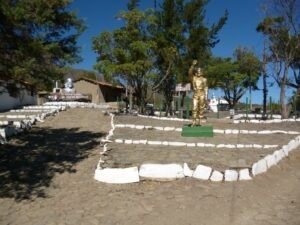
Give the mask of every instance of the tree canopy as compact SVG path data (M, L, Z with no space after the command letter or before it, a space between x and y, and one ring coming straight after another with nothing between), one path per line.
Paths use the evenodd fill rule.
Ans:
M210 87L219 88L224 91L224 98L229 104L230 108L234 108L235 106L248 89L257 88L256 85L260 75L261 71L261 63L257 57L248 48L237 48L233 54L234 58L216 58L211 60L210 64L207 69L206 72Z
M152 80L152 76L154 59L154 51L157 46L155 42L149 37L149 30L151 29L154 19L153 10L140 11L138 8L138 0L133 0L128 3L128 10L120 12L118 16L119 19L124 21L124 26L111 32L103 32L97 37L93 37L93 49L98 54L97 63L94 67L102 73L103 73L106 78L121 78L128 86L133 88L137 97L138 104L141 111L145 105L145 101L149 84Z
M79 36L84 29L83 22L76 14L68 9L71 0L1 0L0 9L0 80L9 81L12 83L16 83L20 81L26 81L36 88L45 89L53 86L53 80L61 79L61 68L68 64L79 62L80 58L78 54L79 50L76 41Z
M139 0L131 0L128 5L128 11L123 11L116 17L124 21L124 26L111 32L103 32L97 37L93 38L93 49L98 55L96 69L103 73L106 78L122 78L126 84L130 86L134 89L141 110L146 102L147 90L150 84L158 88L164 92L167 104L170 104L172 99L172 93L175 88L175 82L188 82L187 73L190 64L193 59L197 59L203 66L207 62L211 54L210 49L218 43L217 34L227 20L227 11L224 15L217 23L208 28L205 22L205 6L208 1L204 0L192 0L188 1L180 0L164 0L157 10L149 9L142 11L138 9Z

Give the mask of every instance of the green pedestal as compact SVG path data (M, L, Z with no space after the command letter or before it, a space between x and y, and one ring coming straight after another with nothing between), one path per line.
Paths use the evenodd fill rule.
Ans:
M192 127L188 126L184 126L182 129L182 131L181 136L188 137L213 137L213 127L211 126L198 126Z

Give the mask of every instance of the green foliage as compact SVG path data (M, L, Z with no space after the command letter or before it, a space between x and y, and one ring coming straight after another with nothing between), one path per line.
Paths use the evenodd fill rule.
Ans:
M151 40L149 32L153 25L151 21L153 21L154 12L150 10L140 11L137 7L139 1L132 0L128 5L128 11L123 11L119 13L118 18L124 21L124 26L111 32L103 32L97 37L93 37L93 49L98 54L97 63L95 67L97 70L104 74L105 77L112 80L115 79L121 79L134 88L141 111L142 111L146 104L147 90L149 84L153 83L154 53L157 46L155 41Z
M235 50L234 54L238 67L238 71L241 73L245 74L247 77L244 84L242 84L246 87L249 87L255 89L257 89L257 85L256 85L260 76L262 69L262 64L259 59L255 56L253 52L246 48L245 48L240 47Z
M0 79L4 80L23 81L28 82L37 88L42 89L52 86L52 82L61 76L61 68L67 64L79 61L78 50L76 43L78 37L84 29L82 20L78 19L75 13L68 11L69 0L18 0L14 1L8 0L1 0L0 9Z
M255 88L260 75L261 68L261 64L259 60L255 56L253 53L245 48L237 48L234 53L235 59L227 58L216 58L211 61L208 67L205 72L207 76L209 87L214 88L220 88L224 93L224 97L228 102L231 108L234 108L237 103L241 97L245 94L246 90L250 87Z
M199 63L199 67L204 67L208 64L211 57L211 50L219 41L218 36L217 36L219 32L226 23L228 17L228 13L229 12L225 11L223 16L215 23L209 27L205 20L205 7L209 0L193 0L185 2L182 7L181 21L183 26L183 34L184 40L182 44L183 47L180 49L181 57L181 61L179 70L180 72L178 75L177 80L180 82L188 82L188 78L187 73L188 69L191 64L192 60L196 59Z
M165 94L166 104L170 104L172 100L172 96L176 82L189 82L187 75L188 69L193 59L197 59L202 65L206 65L210 57L211 53L210 49L216 45L219 41L217 35L220 30L226 22L228 16L227 12L221 17L217 23L207 27L205 20L205 6L208 1L204 0L192 0L188 1L180 0L164 0L156 11L149 9L141 12L138 8L139 0L132 0L127 4L128 10L120 12L117 18L124 21L124 26L111 32L103 32L97 37L93 37L93 49L98 54L97 63L94 67L108 79L121 79L134 88L138 99L139 106L142 107L146 102L146 92L148 86L152 84Z

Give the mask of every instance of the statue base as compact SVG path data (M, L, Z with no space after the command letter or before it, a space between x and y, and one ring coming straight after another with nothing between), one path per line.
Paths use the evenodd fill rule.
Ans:
M195 126L193 127L189 125L188 126L184 126L182 129L181 136L188 137L213 137L214 135L213 131L213 127L211 126Z

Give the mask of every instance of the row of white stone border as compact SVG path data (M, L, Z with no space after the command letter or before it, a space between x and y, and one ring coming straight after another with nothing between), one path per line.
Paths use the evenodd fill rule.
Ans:
M291 122L300 122L300 118L293 118L285 119L281 119L281 115L271 115L273 116L271 117L275 119L270 119L265 120L259 119L257 118L261 118L263 117L259 114L238 114L234 116L234 121L232 122L236 124L239 123L261 123L265 124L274 123ZM242 118L248 118L246 119L240 119Z
M216 134L289 134L296 135L300 134L300 132L296 131L273 130L249 130L227 129L213 129L213 132ZM116 124L115 127L118 128L127 128L136 129L143 130L141 129L151 130L168 131L172 131L181 132L182 130L182 128L169 127L149 126L145 125L125 124Z
M233 123L256 123L269 124L273 123L292 122L300 122L300 118L282 119L277 115L273 115L275 119L262 120L256 119L240 119L238 118L246 117L246 114L237 114L239 115L235 115L234 118ZM147 118L162 120L180 121L187 122L191 122L191 120L189 119L174 118L166 117L148 116L139 114L138 116L140 117ZM255 118L255 114L253 117L248 114L248 118Z
M47 102L43 104L46 106L67 106L71 108L90 108L105 109L109 109L110 107L110 105L108 104L98 104L94 103L80 102L63 102L59 101L57 102L53 101L55 102Z
M122 139L115 139L114 141L115 143L124 144L132 144L139 145L137 144L147 145L145 144L152 145L170 146L185 147L195 147L216 148L227 148L232 149L239 148L249 148L264 149L275 148L279 146L277 145L272 145L266 144L262 145L258 144L216 144L199 142L195 143L177 142L179 141L174 142L170 141L162 141L146 140L142 140Z
M239 170L227 169L223 172L215 170L208 166L199 164L195 170L191 170L186 163L182 164L143 164L139 167L119 168L102 168L101 165L104 161L100 158L94 174L94 179L101 182L116 184L131 183L138 182L143 179L165 180L169 180L187 177L192 177L197 179L215 181L213 182L230 181L235 181L250 180L259 174L266 172L268 169L277 164L284 158L288 156L291 151L299 147L300 143L300 135L288 143L289 144L283 146L280 150L276 150L273 154L268 155L253 164L251 168L244 168ZM114 116L115 115L111 114L111 125L112 127L107 136L101 141L103 145L103 151L99 154L104 154L107 150L107 143L111 142L110 138L112 137L115 127L113 120Z
M66 110L68 108L87 108L104 109L108 109L111 107L107 104L100 104L80 102L47 102L42 105L25 106L21 109L14 110L10 110L11 113L24 113L18 115L14 114L8 115L10 114L0 115L1 119L0 124L0 144L6 144L8 137L15 135L22 132L27 129L30 129L33 124L37 121L42 122L50 115L54 115L60 111ZM33 116L27 113L38 113Z
M66 107L62 107L50 108L36 107L34 113L39 113L34 115L26 114L20 114L18 115L14 114L10 114L0 115L1 119L5 119L1 121L0 122L0 144L4 144L8 141L8 137L21 133L31 128L33 124L35 124L36 121L40 122L44 122L45 119L51 115L56 115L59 111L66 110ZM24 107L23 109L17 110L10 110L11 113L33 113L33 107L27 108L29 107Z

